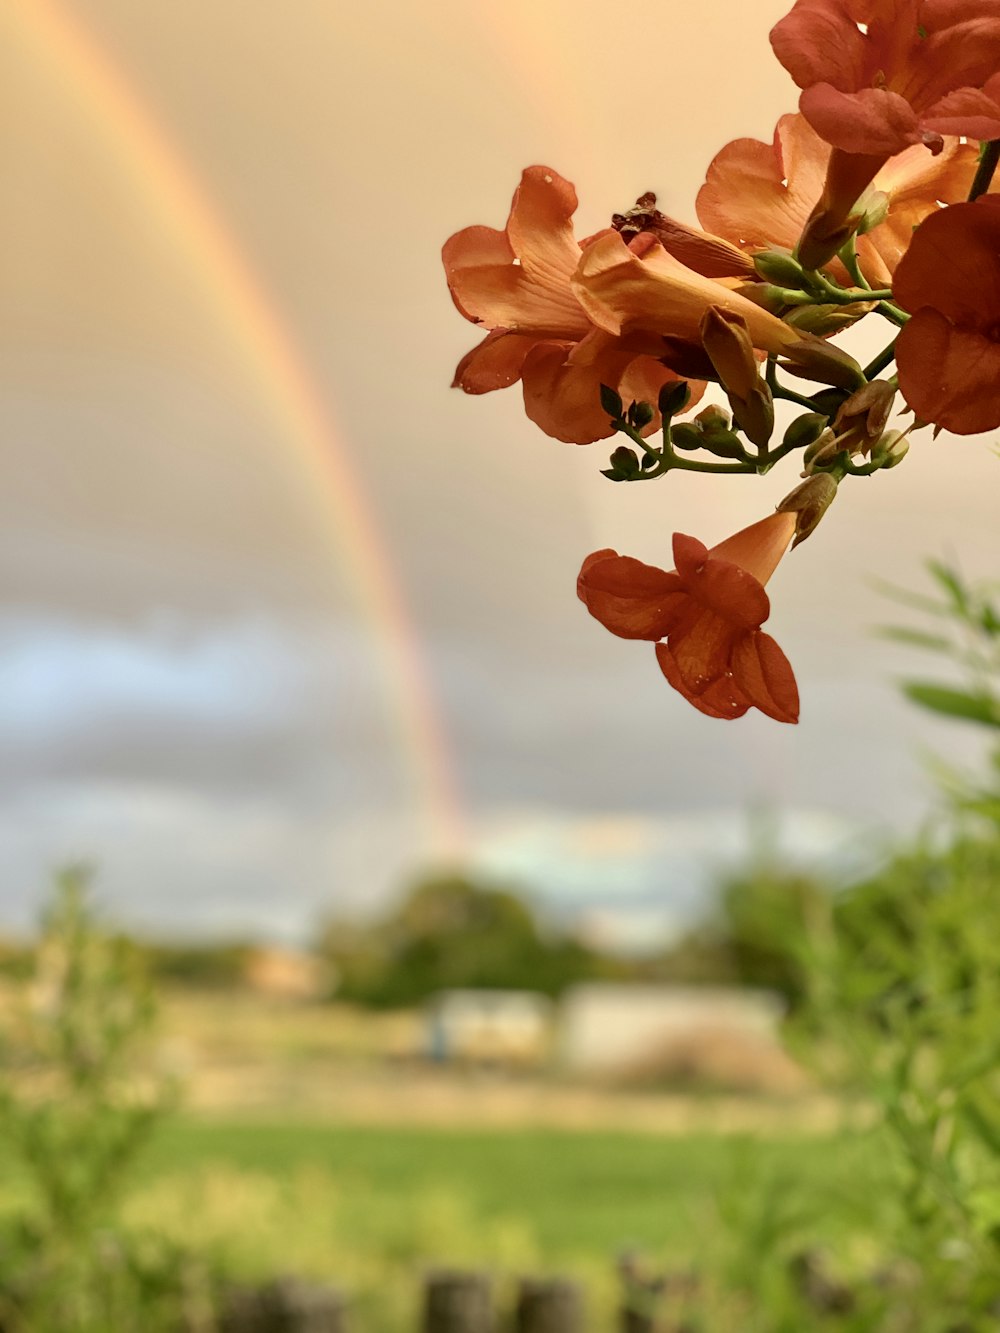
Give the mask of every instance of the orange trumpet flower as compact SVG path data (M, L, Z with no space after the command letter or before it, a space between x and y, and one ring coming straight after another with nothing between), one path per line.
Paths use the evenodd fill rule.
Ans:
M674 570L668 572L609 550L596 551L584 561L578 580L578 594L592 615L617 636L656 642L656 658L667 681L700 711L715 718L738 718L754 707L780 722L798 722L799 698L793 671L779 645L760 628L771 612L765 585L794 537L798 518L794 512L777 512L709 549L694 537L676 533L673 538Z

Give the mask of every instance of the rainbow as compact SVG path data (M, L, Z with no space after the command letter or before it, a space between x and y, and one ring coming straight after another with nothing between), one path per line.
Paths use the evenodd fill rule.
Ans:
M340 558L348 562L353 586L377 646L378 658L424 818L430 851L439 856L456 856L462 848L464 823L447 737L438 712L419 643L385 547L330 412L275 304L192 168L125 75L81 24L54 0L16 0L12 8L25 46L43 67L48 66L119 159L136 192L186 260L210 299L221 326L248 362L286 443L292 445L320 490Z

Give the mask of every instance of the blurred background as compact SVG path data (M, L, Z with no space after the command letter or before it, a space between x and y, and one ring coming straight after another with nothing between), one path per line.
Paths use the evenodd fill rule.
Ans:
M929 759L973 770L987 752L981 732L914 709L897 686L913 672L908 650L876 631L901 617L879 582L921 589L932 556L975 583L995 566L995 453L989 440L920 437L901 469L851 484L820 531L773 580L771 628L797 670L802 723L783 728L756 714L728 727L701 717L663 683L650 650L608 636L577 603L574 580L584 555L606 545L667 567L673 530L714 542L766 514L794 482L794 470L750 482L676 474L654 487L611 486L600 474L608 450L557 444L526 421L517 389L474 400L448 388L457 361L480 335L451 306L438 254L446 237L473 222L502 227L522 166L545 162L577 184L581 236L652 188L663 210L689 222L708 160L732 137L769 137L796 94L766 42L786 0L680 6L636 0L613 22L604 6L559 0L259 4L245 0L9 0L0 7L0 749L0 926L15 979L59 868L117 928L137 939L168 996L166 1056L200 1114L163 1149L135 1215L182 1234L194 1198L215 1244L239 1214L259 1219L235 1266L340 1272L368 1292L374 1254L523 1265L661 1241L667 1202L642 1190L680 1168L655 1139L616 1139L596 1220L568 1239L532 1184L544 1132L779 1127L830 1128L829 1097L777 1043L777 1024L806 988L773 939L837 887L874 873L917 840L941 802ZM425 1126L530 1126L517 1173L497 1145L365 1138L367 1126L411 1120ZM233 1130L234 1115L282 1119L292 1106L343 1126L340 1138L265 1137ZM560 1200L599 1158L592 1144L563 1150ZM669 1099L707 1081L756 1103ZM396 1187L423 1162L404 1221L388 1222ZM705 1181L747 1165L700 1148ZM343 1191L366 1198L357 1245ZM327 1219L279 1252L302 1214ZM525 1211L495 1187L504 1178L532 1195ZM882 334L858 330L859 346L877 351Z

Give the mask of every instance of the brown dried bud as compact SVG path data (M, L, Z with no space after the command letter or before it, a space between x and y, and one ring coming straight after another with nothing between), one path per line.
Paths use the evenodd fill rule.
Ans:
M834 422L834 428L847 448L867 454L875 441L881 437L891 413L897 391L888 381L876 380L866 384L854 393L841 405Z
M701 320L700 331L703 345L711 360L721 382L730 394L746 400L760 379L757 360L747 324L742 316L715 306L710 306Z
M837 495L838 484L835 478L827 473L820 473L805 480L780 502L777 508L778 512L794 512L796 516L796 533L792 549L808 538L814 530Z

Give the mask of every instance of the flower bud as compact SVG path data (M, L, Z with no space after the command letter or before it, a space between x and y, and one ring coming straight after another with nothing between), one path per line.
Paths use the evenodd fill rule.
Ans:
M812 444L807 447L803 455L804 476L810 474L814 466L820 466L831 461L842 450L833 430L827 427L816 439Z
M890 198L884 191L873 189L866 193L859 202L864 209L857 230L857 235L864 235L885 221L890 207Z
M864 385L844 401L837 413L833 426L847 447L867 454L875 440L881 436L892 410L897 391L888 381L876 380Z
M608 461L611 465L611 471L621 479L626 480L639 474L639 457L634 449L629 449L628 444L620 444Z
M759 378L756 356L746 322L741 316L711 305L702 318L700 330L703 345L723 385L729 393L746 399Z
M719 457L730 459L744 459L746 455L742 443L737 435L729 430L717 428L704 432L701 441L701 447Z
M733 289L736 293L771 313L781 316L788 308L788 289L761 281L748 281L739 284Z
M655 416L655 410L651 403L640 401L632 404L629 410L629 418L631 423L636 429L641 431L652 422Z
M720 429L725 430L729 428L731 419L730 413L726 412L720 405L711 404L695 415L694 420L705 431Z
M906 432L890 431L881 437L872 450L872 461L878 463L882 469L889 469L895 467L902 461L909 449L909 442Z
M686 451L693 451L703 447L703 434L701 428L693 423L680 423L671 427L670 440L676 448Z
M773 432L774 424L774 412L771 391L765 382L758 377L757 381L751 388L746 397L739 397L732 392L728 395L734 416L742 430L753 443L762 448L766 446Z
M766 282L774 284L780 288L801 289L805 284L805 273L803 267L793 256L790 250L775 247L752 255L755 270Z
M796 527L793 549L810 536L837 495L838 484L835 478L827 473L820 473L805 480L780 502L777 508L778 512L794 512L796 516Z
M782 368L801 378L853 391L867 383L860 364L847 353L818 337L806 335L796 344L786 350L784 361L780 362Z
M658 400L659 410L663 418L667 420L684 411L690 402L691 394L689 386L685 380L667 381L660 390Z
M869 313L872 308L872 302L848 305L815 305L799 307L783 316L784 322L803 331L821 336L834 334L852 325L865 314Z
M621 418L623 414L623 402L617 391L603 382L600 386L600 401L602 409L612 418Z
M828 417L821 413L805 413L794 420L786 430L783 439L783 445L793 448L802 448L813 444L827 427Z

